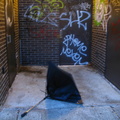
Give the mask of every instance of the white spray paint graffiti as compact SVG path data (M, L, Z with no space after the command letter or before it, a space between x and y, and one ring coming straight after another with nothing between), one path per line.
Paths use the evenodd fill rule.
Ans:
M63 55L64 54L68 57L73 58L71 59L75 62L74 65L80 64L78 65L85 65L89 63L87 62L81 62L83 58L82 56L85 56L86 58L87 54L85 52L87 51L87 47L80 41L79 40L77 37L76 39L74 34L69 34L71 35L66 35L64 38L63 45L64 43L64 48L63 46L62 51L60 55ZM75 51L71 48L69 48L73 46L75 49L76 47L76 51L78 52L73 52Z
M110 4L109 5L105 5L105 3L100 1L101 0L97 0L99 1L96 1L96 5L94 6L96 6L95 13L95 25L99 26L101 24L103 28L103 30L107 32L107 24L109 20L111 17L112 8Z
M57 27L60 26L56 23L58 23L58 20L65 21L69 21L67 22L69 23L60 30L64 30L68 28L68 27L72 27L73 25L73 23L77 23L78 24L78 28L83 27L86 32L87 28L87 22L84 21L88 20L91 16L91 14L89 12L85 11L81 11L77 10L76 13L76 20L72 20L74 19L73 16L73 12L69 12L69 18L64 18L68 15L65 11L65 13L61 13L60 17L58 18L56 18L57 13L51 13L47 15L44 19L40 20L41 18L39 17L40 15L41 14L39 8L38 11L37 10L36 15L32 13L32 10L30 13L29 10L30 9L31 9L33 5L31 5L27 10L24 15L24 17L30 18L30 19L39 23L41 22L46 23L53 25ZM29 13L28 15L28 11ZM84 17L85 16L87 17Z
M111 17L112 8L111 5L107 5L105 8L105 11L102 22L103 30L105 30L107 33L107 26L108 22ZM108 10L109 8L109 12Z
M39 7L35 7L37 8L33 10L32 9L34 5L35 4L33 4L29 6L24 15L24 17L29 18L34 21L38 22L39 20L39 16L41 15L40 8Z
M36 12L32 11L28 11L32 8L33 5L31 5L26 11L24 15L24 17L28 18L36 22L41 23L47 23L55 26L58 27L57 21L58 22L56 19L56 17L57 13L52 13L48 14L45 18L42 19L40 16L40 14L41 14L39 9L38 8L35 15L34 13ZM28 15L28 13L29 13L29 14ZM53 16L54 16L54 17L53 18Z
M54 11L55 8L56 10L63 9L64 8L64 4L63 1L59 0L33 0L37 3L33 3L33 4L29 6L24 15L24 17L27 17L37 22L40 21L40 17L41 19L45 16L48 15L48 11L47 13L48 10L50 14L51 13Z
M80 6L81 10L85 10L86 11L91 8L91 5L90 4L85 2L86 3L81 3Z
M72 8L72 10L76 10L80 9L86 11L88 11L91 7L92 6L88 3L87 2L83 2L83 3L80 4L80 3L77 5L72 6L71 10Z
M66 14L68 13L62 13L60 16L60 20L64 21L68 21L68 24L61 30L64 30L69 27L72 27L73 23L77 23L78 24L78 28L80 28L82 26L86 32L87 28L87 22L84 21L88 20L91 16L91 14L89 12L85 11L81 11L77 10L76 12L77 18L76 20L73 20L72 16L72 12L69 12L69 18L63 18L68 15ZM88 16L84 18L83 16L85 15Z

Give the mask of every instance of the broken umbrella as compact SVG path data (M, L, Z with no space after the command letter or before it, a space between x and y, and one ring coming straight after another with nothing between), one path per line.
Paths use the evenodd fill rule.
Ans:
M51 62L49 62L49 64L47 74L47 87L46 85L47 96L44 98L39 102L35 105L26 111L20 116L23 117L34 108L44 100L47 98L49 98L62 101L70 102L79 104L83 104L82 103L81 97L77 88L74 82L73 78L71 74L65 71L64 71L56 66L56 65Z

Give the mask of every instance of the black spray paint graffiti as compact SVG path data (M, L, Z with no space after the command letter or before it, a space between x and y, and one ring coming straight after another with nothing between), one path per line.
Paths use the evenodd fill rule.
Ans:
M64 54L68 57L72 58L73 62L74 60L74 65L80 64L78 65L85 65L89 63L87 62L82 62L82 58L84 58L81 56L85 56L86 58L87 54L85 52L87 51L87 47L85 46L83 42L81 42L77 37L76 39L74 34L69 34L71 35L66 35L64 38L63 45L64 43L64 48L63 46L62 51L60 55L63 55ZM76 51L71 48L72 46L77 49L76 50Z

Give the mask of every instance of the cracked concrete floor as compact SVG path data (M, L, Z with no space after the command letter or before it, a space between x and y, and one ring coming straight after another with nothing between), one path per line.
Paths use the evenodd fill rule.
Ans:
M64 102L50 99L47 99L40 104L24 117L23 120L120 120L120 91L111 84L96 70L89 66L58 66L62 69L72 74L75 82L80 93L83 101L83 105L79 105L71 103ZM9 91L9 94L7 99L0 113L0 120L19 120L21 119L20 115L25 111L32 106L33 106L38 102L45 97L46 77L47 71L47 67L44 67L35 66L31 67L22 67L22 71L18 73L12 86Z

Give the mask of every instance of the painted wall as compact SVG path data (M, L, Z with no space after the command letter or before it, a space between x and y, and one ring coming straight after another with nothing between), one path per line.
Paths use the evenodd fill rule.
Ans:
M73 0L31 0L27 1L19 0L20 22L20 27L21 49L21 64L24 65L46 65L48 61L52 61L56 63L57 64L70 64L74 65L87 64L90 62L90 56L91 24L91 2L87 0L79 1L77 0L73 2ZM66 47L66 43L65 43L69 36L69 41L71 45L67 46ZM70 55L68 55L69 50L71 51ZM68 62L64 62L64 60L66 61Z
M118 0L111 0L110 3L112 7L112 11L111 16L112 16L109 22L108 27L108 33L107 48L107 52L106 50L107 54L106 65L106 70L105 75L108 80L109 80L116 86L120 89L120 1Z
M67 0L64 2L65 6L64 9L61 10L60 19L60 30L61 34L60 45L60 64L85 65L87 65L90 61L91 42L92 18L92 14L91 16L92 10L92 2L87 0L82 1L77 0L73 2L73 0Z

